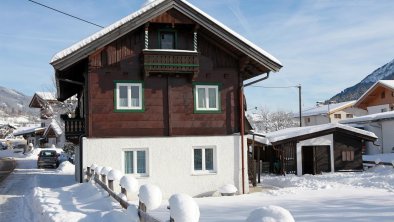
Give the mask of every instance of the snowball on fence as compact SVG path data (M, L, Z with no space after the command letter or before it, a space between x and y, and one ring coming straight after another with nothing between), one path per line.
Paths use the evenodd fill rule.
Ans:
M294 218L293 217L289 211L281 207L272 205L269 205L269 206L258 208L252 211L249 215L246 221L249 222L295 222Z
M99 166L97 166L97 168L96 166L94 170L97 175L99 175L103 167Z
M110 180L116 181L120 181L123 176L123 173L122 175L121 171L113 169L114 170L109 171L108 176L107 174L107 179Z
M126 189L127 192L134 193L138 191L138 182L133 176L129 175L124 175L120 180L120 185L121 187Z
M99 165L95 164L92 164L90 167L91 170L95 170L95 168Z
M103 167L100 173L102 175L108 175L108 173L113 169L110 167Z
M169 201L170 207L170 216L175 220L173 221L182 222L197 222L199 221L200 213L199 208L197 204L193 198L185 194L175 194L170 197Z
M222 194L228 195L232 194L231 195L236 193L238 191L236 187L234 185L230 184L227 184L223 186L218 189L218 191Z
M126 213L128 217L130 222L139 222L140 220L139 221L138 207L135 205L129 205L127 208Z
M162 193L159 187L155 185L149 184L144 184L146 185L142 185L139 190L139 200L143 203L145 204L147 210L153 210L157 208L161 205L162 197Z

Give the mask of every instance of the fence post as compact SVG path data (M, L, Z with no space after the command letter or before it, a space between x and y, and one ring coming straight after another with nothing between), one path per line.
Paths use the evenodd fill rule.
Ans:
M106 179L106 175L104 174L101 175L101 180L105 186L107 184L106 181L107 183Z
M112 192L114 190L113 187L113 180L108 180L108 186L110 190L111 188Z
M127 200L127 190L125 188L121 187L121 193L125 195L126 197Z
M90 175L91 171L89 165L87 168L87 180L91 180L90 179L91 173Z

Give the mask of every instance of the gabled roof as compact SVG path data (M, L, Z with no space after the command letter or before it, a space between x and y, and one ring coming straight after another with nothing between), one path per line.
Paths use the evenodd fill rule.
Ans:
M327 113L331 114L337 112L352 106L355 104L356 100L352 100L354 101L349 101L327 105L323 105L310 108L302 111L302 115L303 117L307 116L311 116L327 114ZM298 118L298 113L297 116Z
M348 134L357 136L367 140L374 141L378 138L374 133L349 126L341 124L335 123L330 123L326 124L304 127L297 127L289 128L273 132L268 133L263 135L257 135L265 139L257 142L266 142L265 145L276 145L285 143L291 141L295 141L293 140L299 141L318 137L334 133L335 132L340 132ZM252 135L248 135L248 137L250 140Z
M18 136L23 135L31 134L44 131L44 128L39 126L31 126L29 127L23 127L16 129L13 133L14 136Z
M53 131L56 135L56 136L60 136L63 132L61 128L57 122L56 120L52 119L52 120L49 126L45 129L44 134L44 136L47 136L49 132Z
M361 105L367 98L368 100L368 96L372 94L376 89L380 87L384 87L391 90L394 90L394 80L379 80L368 89L356 102L354 106L357 107Z
M53 56L51 63L56 70L63 70L81 60L85 58L97 49L102 47L119 38L133 30L143 25L157 16L171 9L176 9L203 27L209 30L224 41L230 44L260 64L265 66L272 71L278 71L282 66L281 62L262 49L241 36L185 0L157 0L142 8L136 12L116 22L100 31L65 49Z
M42 108L42 102L46 101L49 102L57 102L56 96L54 93L48 92L36 92L33 96L31 101L30 102L29 107L34 108Z

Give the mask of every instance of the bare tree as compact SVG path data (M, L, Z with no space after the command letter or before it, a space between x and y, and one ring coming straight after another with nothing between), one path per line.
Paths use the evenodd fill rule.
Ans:
M265 133L279 130L292 127L295 127L299 125L299 123L292 112L280 111L271 112L268 107L256 107L255 110L248 112L247 117L251 123L254 128L259 132Z

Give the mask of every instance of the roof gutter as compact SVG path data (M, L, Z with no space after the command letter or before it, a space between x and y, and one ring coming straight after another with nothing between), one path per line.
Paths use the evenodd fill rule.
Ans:
M260 82L269 78L269 72L267 72L265 76L261 78L251 82L244 85L242 80L242 85L241 85L239 93L240 109L240 125L241 145L241 161L242 181L242 194L245 194L245 168L244 153L245 149L244 138L244 130L245 132L244 125L244 118L245 114L244 105L244 88L253 84Z

